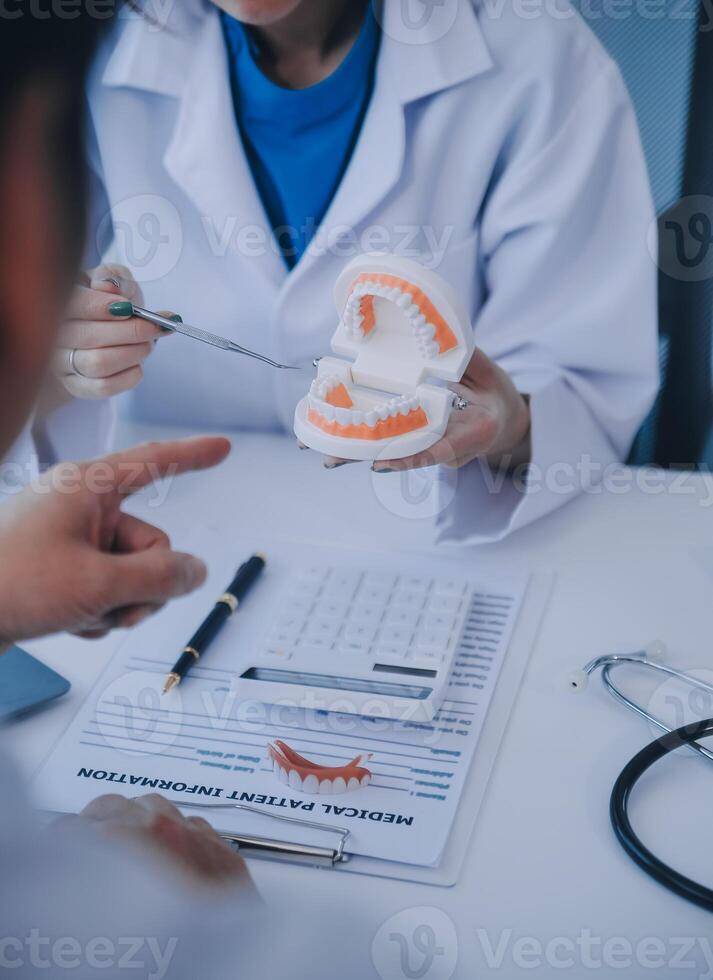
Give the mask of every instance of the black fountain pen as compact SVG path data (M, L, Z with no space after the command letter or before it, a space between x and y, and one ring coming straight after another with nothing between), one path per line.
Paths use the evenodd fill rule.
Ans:
M165 681L163 693L167 693L180 682L197 662L221 629L224 624L238 608L239 604L257 579L265 566L267 560L261 555L255 554L240 566L233 580L224 593L219 597L210 613L189 641Z

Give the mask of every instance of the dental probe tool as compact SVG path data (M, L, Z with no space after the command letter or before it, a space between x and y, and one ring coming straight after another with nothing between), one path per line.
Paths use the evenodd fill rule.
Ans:
M133 305L133 315L150 322L166 330L178 333L226 351L238 353L255 359L278 369L291 370L300 370L298 366L282 364L271 359L266 356L250 350L222 337L184 323L158 314Z

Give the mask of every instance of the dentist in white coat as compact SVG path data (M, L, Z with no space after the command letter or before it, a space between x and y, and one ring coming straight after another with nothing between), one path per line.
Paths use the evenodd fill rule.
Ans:
M478 350L461 388L473 407L455 414L445 438L429 455L375 468L444 463L458 483L455 498L439 517L443 539L494 540L550 511L596 479L604 466L624 458L657 388L656 268L646 244L654 214L635 118L619 72L579 17L563 3L523 15L512 4L490 5L474 0L384 0L383 6L343 0L174 0L167 20L165 3L125 17L98 63L89 96L94 184L93 267L76 293L55 361L62 405L35 421L45 452L72 457L98 450L113 410L135 420L227 429L290 430L294 407L307 388L312 371L287 373L177 337L153 342L159 330L128 315L123 300L139 300L283 361L308 366L314 356L327 353L336 320L331 287L345 263L364 250L399 251L434 268L457 288L471 312Z

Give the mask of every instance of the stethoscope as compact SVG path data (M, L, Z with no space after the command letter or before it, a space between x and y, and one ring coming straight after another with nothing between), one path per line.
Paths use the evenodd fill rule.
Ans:
M660 860L644 845L633 829L628 814L628 804L631 793L639 779L654 764L683 745L712 761L713 752L698 744L698 740L713 734L713 718L700 721L672 730L640 705L624 694L612 679L612 670L626 664L635 664L683 681L691 687L706 690L713 695L713 686L663 663L667 648L658 640L641 650L633 653L616 653L595 658L570 676L570 687L579 692L586 687L590 675L600 668L605 689L619 702L647 721L664 734L640 751L623 769L615 782L610 799L610 819L617 838L626 852L644 871L665 887L713 913L713 890L702 885L683 875Z

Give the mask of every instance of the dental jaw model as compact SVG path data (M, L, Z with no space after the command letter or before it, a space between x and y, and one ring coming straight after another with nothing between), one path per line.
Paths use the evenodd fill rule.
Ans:
M349 263L336 282L335 300L341 319L330 344L337 357L323 357L318 364L318 373L307 396L296 406L294 432L304 444L321 453L355 460L398 459L429 448L444 434L454 402L454 394L445 387L429 383L426 379L459 382L474 351L470 319L451 286L438 275L413 261L395 256L366 254Z

